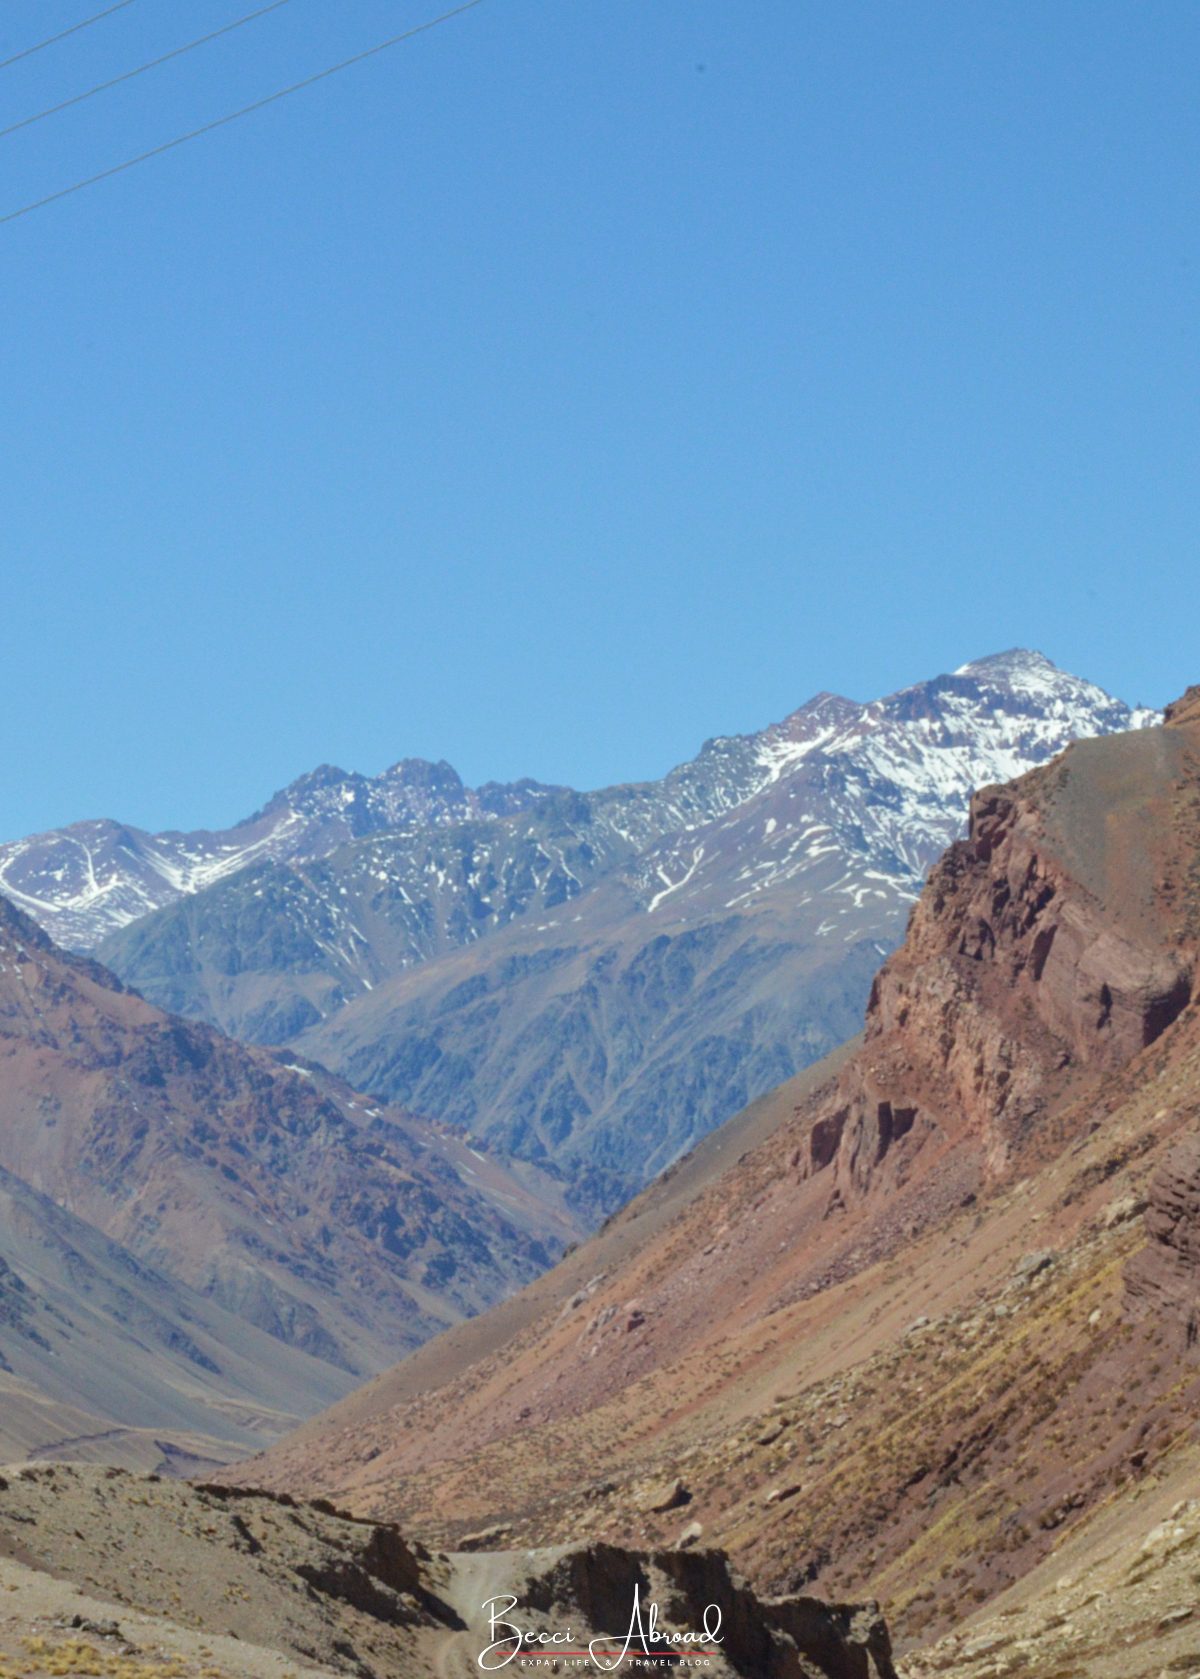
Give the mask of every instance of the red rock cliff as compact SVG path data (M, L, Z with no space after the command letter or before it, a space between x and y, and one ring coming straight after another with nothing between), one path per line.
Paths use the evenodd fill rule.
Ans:
M972 803L969 837L949 850L933 871L912 915L905 943L878 974L869 1005L865 1041L810 1128L808 1171L832 1168L842 1193L860 1193L879 1179L903 1178L918 1151L966 1141L983 1177L999 1175L1064 1097L1128 1062L1170 1026L1191 999L1196 938L1180 907L1179 884L1194 866L1200 762L1200 689L1171 709L1167 727L1077 744L1053 763L1004 788L983 789Z

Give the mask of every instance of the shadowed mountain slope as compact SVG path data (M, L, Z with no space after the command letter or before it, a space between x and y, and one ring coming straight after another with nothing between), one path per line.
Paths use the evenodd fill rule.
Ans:
M0 1168L0 1455L6 1459L29 1457L90 1460L184 1473L229 1460L267 1442L349 1389L351 1374L290 1347L136 1257L81 1220Z
M519 1180L451 1129L380 1107L314 1066L234 1044L207 1027L172 1019L131 992L97 963L62 952L22 913L0 898L0 1369L27 1388L20 1439L28 1449L51 1439L30 1411L42 1400L132 1427L185 1427L245 1445L261 1433L255 1416L270 1433L440 1329L494 1302L544 1269L574 1232L570 1220L553 1209L553 1189ZM56 1429L59 1436L91 1433L85 1421Z

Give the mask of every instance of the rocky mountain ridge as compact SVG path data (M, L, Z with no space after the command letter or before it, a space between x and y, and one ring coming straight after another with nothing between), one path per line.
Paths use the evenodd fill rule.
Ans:
M1033 654L1011 652L865 706L824 694L762 734L715 739L661 782L550 797L514 818L372 835L310 865L264 864L142 920L104 943L104 958L156 1002L249 1039L290 1041L364 1088L461 1123L508 1153L562 1175L577 1208L592 1220L612 1210L712 1126L853 1032L880 956L895 944L927 868L963 826L972 789L1039 764L1078 736L1139 727L1151 720Z
M762 733L709 740L698 755L657 782L621 785L591 793L540 788L527 813L461 822L440 805L434 820L395 822L347 849L327 844L328 867L243 874L227 924L248 912L247 896L267 900L252 920L286 926L308 942L301 961L340 983L344 993L331 1006L376 986L381 978L480 939L520 918L550 916L547 929L566 925L565 908L599 878L618 871L633 906L652 916L737 908L833 852L862 866L865 880L914 896L931 862L960 830L974 788L1006 780L1051 757L1073 739L1146 726L1155 714L1129 708L1035 654L1009 652L865 705L824 693ZM178 990L159 1000L252 1038L221 998L188 988L178 919L155 917L137 941L140 952L153 940L177 957L158 970L140 954L151 991L175 974ZM270 967L253 945L254 925L233 935L240 974ZM761 823L761 858L746 843L753 823ZM184 937L195 946L207 928L192 921ZM842 893L852 902L872 889L860 882ZM108 952L120 956L130 945L115 940ZM746 853L737 872L729 852Z
M281 789L261 809L229 829L152 833L109 819L81 821L67 827L0 844L0 890L67 948L91 951L105 935L153 911L265 860L306 860L324 856L345 842L373 832L417 825L428 828L481 817L513 814L558 791L529 780L467 788L449 763L404 758L374 778L324 764Z
M1038 1123L1075 1080L1125 1065L1176 1020L1192 1000L1197 953L1185 926L1172 926L1170 885L1162 870L1155 828L1178 820L1162 793L1185 782L1191 746L1183 730L1169 726L1146 739L1129 737L1077 743L1057 773L1044 773L975 795L968 838L953 845L931 873L901 950L885 963L872 987L863 1051L812 1128L808 1161L815 1172L833 1161L842 1186L861 1188L872 1183L890 1150L916 1152L931 1129L948 1138L968 1133L980 1147L987 1171L997 1176L1024 1147L1038 1143Z

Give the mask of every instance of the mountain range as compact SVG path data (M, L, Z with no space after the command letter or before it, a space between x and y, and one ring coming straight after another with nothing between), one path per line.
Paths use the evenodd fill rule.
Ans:
M1164 726L1077 743L1044 767L975 794L968 831L933 867L900 947L877 971L862 1037L751 1106L664 1174L590 1240L516 1297L439 1337L259 1459L222 1473L239 1484L330 1497L442 1546L485 1543L513 1557L553 1543L717 1545L758 1592L881 1597L909 1679L952 1673L974 1679L1133 1679L1194 1671L1200 1304L1200 688L1166 711Z
M264 860L308 860L324 856L346 842L379 831L414 826L430 827L519 812L558 790L527 781L468 789L448 763L406 758L372 779L324 764L275 794L261 809L228 829L151 833L110 819L92 820L0 845L0 891L39 922L58 943L75 950L91 951L107 933Z
M717 739L662 781L581 794L527 782L468 790L450 768L407 761L373 781L328 770L306 777L226 836L145 836L94 824L7 848L4 867L17 871L51 925L102 927L137 902L150 857L176 899L101 940L99 950L129 977L59 947L19 907L0 897L0 1363L12 1449L113 1456L133 1464L218 1460L262 1442L432 1336L530 1282L572 1240L739 1107L852 1033L881 955L894 944L929 861L956 830L971 787L1043 759L1070 737L1142 726L1150 720L1032 654L1013 652L864 707L824 694L761 735ZM287 1048L233 1041L220 1027L256 1039L255 997L275 1022L316 996ZM86 855L91 883L82 894L64 859Z
M0 1472L0 1664L44 1658L44 1670L141 1671L139 1650L172 1651L171 1670L276 1675L298 1659L327 1674L473 1671L487 1593L526 1597L536 1625L606 1626L636 1580L685 1620L720 1601L731 1632L714 1671L855 1679L1144 1679L1194 1670L1200 1303L1200 688L1141 726L1082 739L1049 757L1026 734L1015 778L973 792L966 831L933 862L895 950L874 968L861 1033L711 1130L593 1235L547 1266L573 1230L557 1176L357 1090L297 1048L238 1044L207 1023L164 1013L91 957L63 952L17 908L0 903L0 1434L11 1455L123 1462L156 1474L48 1465ZM1019 654L998 674L958 673L885 724L888 753L954 752L946 718L974 685L1039 702L1025 724L1048 734L1045 665ZM722 831L770 839L760 790L726 809ZM648 847L574 896L575 914L634 877L654 855ZM827 796L838 758L825 744L799 756ZM335 1404L250 1460L228 1463L332 1397ZM478 952L540 929L515 919L473 941ZM706 851L677 889L699 918ZM836 948L838 874L817 937ZM391 1344L414 1351L360 1387ZM843 755L862 759L862 720Z
M277 827L310 857L253 861L104 937L98 954L130 984L159 1005L252 1042L286 1042L376 1095L463 1126L504 1153L560 1177L577 1212L596 1223L713 1127L855 1031L879 959L897 943L928 867L963 827L971 790L1043 763L1075 738L1141 727L1152 720L1033 653L1012 651L865 705L825 693L759 734L717 738L661 780L581 793L522 783L501 793L513 808L455 816L467 794L443 766L422 819L365 833L313 857L319 839L344 836L325 814L309 824L309 780L271 801ZM27 842L16 858L27 882L36 874L46 917L79 911L48 884L62 836ZM387 802L338 772L324 772L322 804L381 812Z

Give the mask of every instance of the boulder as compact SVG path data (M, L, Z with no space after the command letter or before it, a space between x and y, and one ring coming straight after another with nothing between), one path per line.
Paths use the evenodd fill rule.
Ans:
M638 1509L648 1514L668 1511L689 1503L692 1495L683 1482L677 1479L652 1482L635 1497Z

